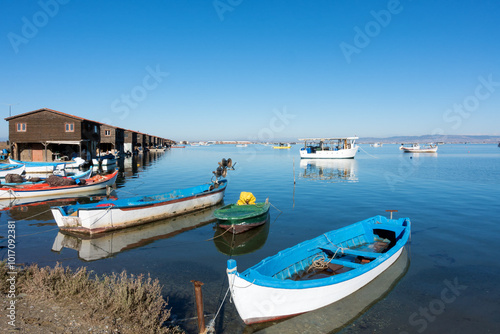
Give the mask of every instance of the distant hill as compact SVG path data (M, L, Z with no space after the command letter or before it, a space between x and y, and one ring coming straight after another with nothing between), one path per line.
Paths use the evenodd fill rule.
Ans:
M496 144L500 142L500 136L480 135L424 135L420 136L396 136L384 138L368 137L360 137L356 142L363 144L379 142L384 143L392 143L396 144L417 142L415 143L437 143L441 142L446 143L465 143L488 144Z

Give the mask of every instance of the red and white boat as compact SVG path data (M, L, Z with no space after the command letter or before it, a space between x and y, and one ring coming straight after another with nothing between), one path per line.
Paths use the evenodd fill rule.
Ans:
M60 186L51 186L46 183L34 184L22 186L10 187L0 187L0 199L10 199L31 197L44 196L59 196L62 194L67 194L76 193L100 189L113 185L116 181L118 173L118 169L114 172L106 175L97 175L91 178L87 179L79 184Z

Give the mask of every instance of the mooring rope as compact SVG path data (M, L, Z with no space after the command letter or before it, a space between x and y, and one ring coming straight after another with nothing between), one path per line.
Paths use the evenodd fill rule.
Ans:
M215 321L220 312L230 290L230 288L229 286L222 301L217 311L212 320L211 320L206 328L206 332L209 333L215 333Z
M358 148L371 157L375 158L376 159L380 159L377 157L372 155L365 151L362 147L358 146Z

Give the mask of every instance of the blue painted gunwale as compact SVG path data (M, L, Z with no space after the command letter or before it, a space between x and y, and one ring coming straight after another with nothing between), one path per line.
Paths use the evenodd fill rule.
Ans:
M266 258L257 264L241 273L237 272L235 274L242 279L246 280L250 284L274 288L287 289L306 289L327 286L346 281L366 273L382 263L403 248L408 241L411 229L411 223L409 218L403 218L390 220L382 216L375 216L342 228L328 232L313 239L305 241L292 247L279 252L275 255ZM364 252L362 256L376 258L367 264L349 266L355 269L347 272L320 279L299 281L284 280L272 276L288 267L305 259L323 253L319 248L329 249L335 252L336 248L333 244L338 244L357 236L364 235L366 242L373 242L374 238L373 229L379 229L395 231L397 241L393 247L385 253L376 253ZM232 259L227 261L227 268L229 272L236 267L236 261ZM354 255L358 255L356 251L344 251L344 254L352 253ZM343 264L349 267L348 263Z
M0 170L5 171L6 171L19 168L20 166L20 164L7 164L1 163L0 166Z
M23 164L27 167L33 166L31 167L50 166L55 166L63 164L65 165L68 164L76 162L74 160L61 162L36 162L24 161L16 160L9 158L9 159L12 163L13 164Z
M219 180L219 187L212 190L208 190L212 184L208 184L182 189L175 190L165 193L154 195L139 196L115 200L107 200L89 204L79 204L57 207L64 216L67 216L79 210L99 210L106 209L135 210L154 206L169 205L175 203L212 195L224 191L227 185L227 180Z

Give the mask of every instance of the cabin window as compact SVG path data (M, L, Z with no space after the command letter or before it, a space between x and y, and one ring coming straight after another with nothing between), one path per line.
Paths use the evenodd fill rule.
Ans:
M111 131L109 130L105 130L104 132L105 136L111 136Z
M65 123L65 132L74 132L74 123Z
M17 123L17 132L26 132L26 123Z

